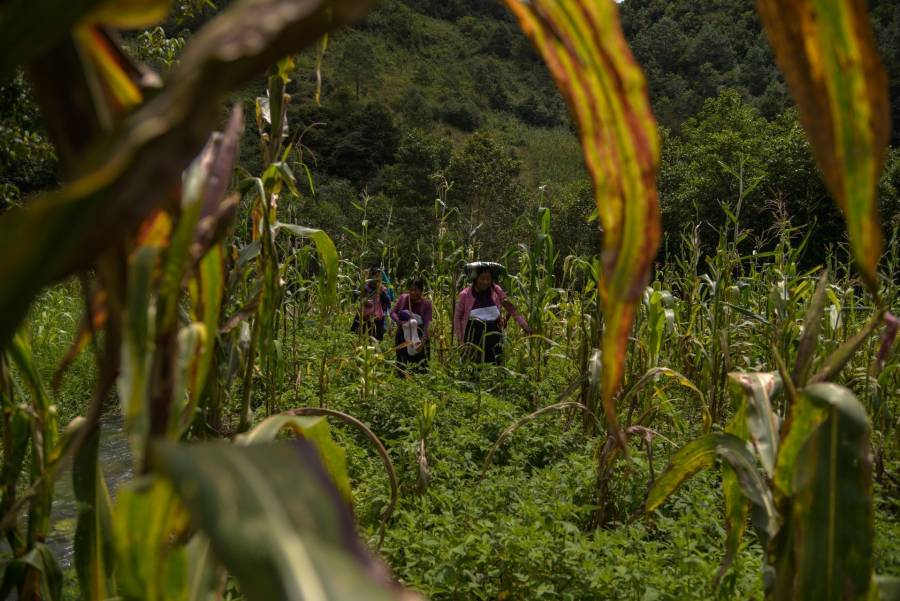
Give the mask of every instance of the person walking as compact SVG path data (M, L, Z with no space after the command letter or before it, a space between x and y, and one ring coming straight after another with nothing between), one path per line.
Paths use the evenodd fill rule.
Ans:
M395 338L397 363L398 370L404 373L426 369L430 355L429 331L433 312L431 301L424 296L425 282L421 279L415 279L409 284L408 291L400 296L390 312L390 317L398 326Z
M359 307L351 327L353 334L363 332L375 338L379 341L383 340L385 331L385 317L388 313L390 308L390 300L384 288L380 267L375 266L366 271L366 284L354 294L359 300Z
M502 331L505 325L502 309L512 316L525 332L531 334L531 329L525 319L508 299L507 295L495 280L502 266L495 263L478 262L468 266L472 274L470 279L471 284L459 292L454 313L453 330L458 343L466 347L470 358L477 362L500 365L502 357Z

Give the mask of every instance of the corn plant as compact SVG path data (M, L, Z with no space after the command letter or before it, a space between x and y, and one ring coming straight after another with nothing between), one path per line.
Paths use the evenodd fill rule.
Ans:
M600 294L603 308L602 399L612 442L605 447L625 449L625 435L617 420L617 393L625 371L625 349L640 294L660 239L655 184L659 145L642 77L625 45L612 3L567 5L509 0L508 4L544 58L570 106L580 130L588 168L595 181L599 217L605 232ZM795 96L816 159L847 220L852 256L879 309L864 328L827 358L815 379L832 380L880 321L883 314L875 268L881 257L882 243L877 216L876 185L884 160L889 128L886 77L878 58L863 1L761 0L756 4L778 61ZM793 470L799 449L808 439L834 450L828 457L809 458L809 475L793 481L793 473L781 475L782 487L777 503L759 475L740 436L713 434L688 445L651 490L649 507L665 496L661 483L695 471L717 453L726 459L742 492L725 486L732 509L742 493L771 517L763 529L771 540L779 532L771 515L790 504L792 525L808 524L815 534L787 527L776 541L776 585L769 589L774 598L864 598L871 590L871 527L858 529L858 546L839 560L835 538L826 538L839 527L833 520L815 525L819 502L834 510L838 495L834 475L840 467L867 461L869 427L864 413L850 393L830 385L791 381L784 362L785 344L776 344L772 354L786 380L792 418L784 423L805 422L783 433L782 461ZM706 284L712 301L707 317L714 351L707 356L712 416L719 423L728 415L723 392L728 365L729 297L736 291L731 280L735 256L720 252L726 263L712 265ZM871 482L864 466L843 496L863 522L872 514ZM771 299L780 319L774 330L783 343L790 334L786 289ZM723 234L722 240L739 243L738 216L734 212L733 235ZM851 448L841 452L835 442L839 433L846 437ZM820 482L834 494L809 497ZM693 302L702 286L695 281L688 285ZM825 577L817 579L818 555L824 560ZM807 362L811 351L808 347L798 358ZM686 265L697 267L696 257ZM601 473L608 462L600 460Z
M528 363L534 368L537 380L541 381L544 366L547 360L546 352L551 341L546 337L547 329L545 322L553 317L552 306L559 293L556 283L556 267L558 256L550 230L551 215L549 208L541 207L531 225L534 232L533 244L520 244L518 248L518 258L521 268L518 275L512 278L518 297L524 300L526 318L534 334L527 338Z
M89 2L67 8L43 24L49 6L11 7L0 15L0 28L12 43L3 51L5 70L20 62L32 62L35 85L70 183L2 217L3 244L31 241L1 266L4 292L22 284L17 300L4 293L4 318L1 322L3 407L26 397L16 389L22 381L31 389L32 407L25 415L5 410L3 533L13 544L14 558L3 567L3 595L16 588L21 598L60 598L60 573L45 545L56 465L65 452L74 454L74 489L79 508L74 561L83 598L179 599L223 589L223 567L237 580L248 599L394 597L401 593L383 578L374 588L367 584L378 570L357 539L343 535L351 521L348 504L331 493L342 488L347 499L346 475L327 433L313 434L314 424L294 425L302 439L294 443L184 445L180 441L192 424L212 369L226 280L222 239L234 214L236 199L225 195L243 122L240 110L233 111L223 134L215 134L195 161L212 129L220 98L271 63L365 12L364 3L267 1L235 3L195 36L164 87L150 99L142 87L153 80L146 68L131 62L105 27L142 27L164 17L169 3ZM15 332L33 295L45 284L92 266L95 276L85 280L88 317L83 321L98 346L98 382L87 411L59 436L48 395L31 367L27 340ZM260 298L254 327L267 373L271 373L280 298L280 267L273 238L280 229L324 243L315 232L277 222L273 209L282 179L277 177L281 132L277 105L267 146L267 173L256 181L260 192L254 234L259 243ZM108 391L116 385L138 477L111 501L98 466L99 416ZM32 444L31 487L16 496L23 445ZM270 74L270 92L280 90L284 82L284 61ZM29 504L28 537L18 536L18 513ZM62 118L76 104L85 112L74 119ZM17 33L40 30L22 45ZM335 566L342 572L340 585L328 575ZM269 93L276 105L284 95Z

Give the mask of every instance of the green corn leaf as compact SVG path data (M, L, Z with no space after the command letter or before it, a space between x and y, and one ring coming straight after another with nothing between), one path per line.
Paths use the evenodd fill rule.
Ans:
M127 289L127 304L123 315L122 354L119 375L117 379L117 388L135 465L142 465L145 442L149 431L149 381L154 349L154 334L151 310L155 310L154 298L151 292L153 275L160 249L149 246L137 248L130 261Z
M243 594L250 601L278 599L313 601L400 598L400 592L384 580L383 569L367 552L355 534L352 515L320 461L315 447L303 438L291 441L244 446L217 443L190 445L163 443L154 446L152 467L170 480L188 508L195 525L209 537L215 556L236 579Z
M194 403L198 401L204 389L214 355L219 322L225 290L224 253L221 244L212 247L201 260L198 266L198 273L189 286L192 308L193 318L205 326L205 340L190 382L189 391Z
M32 394L36 414L43 418L49 417L51 402L50 397L36 368L32 352L31 344L23 329L17 333L8 349L8 355L12 363L18 369ZM48 441L50 445L55 444L55 439Z
M195 35L161 91L131 113L108 138L99 141L83 153L76 178L61 189L33 199L22 209L9 211L0 216L0 314L0 345L7 343L34 296L43 287L91 264L96 257L138 226L155 209L205 143L218 120L218 108L230 91L239 88L276 60L315 42L321 35L363 16L372 4L371 0L240 0L231 4Z
M17 491L17 485L22 474L31 440L31 424L28 415L23 411L9 405L4 397L3 412L9 412L8 420L9 446L4 449L3 463L0 467L0 482L2 482L2 505L4 515L10 507Z
M285 415L276 415L265 419L246 434L239 437L237 442L244 445L257 444L275 441L283 431L291 431L294 435L306 439L316 447L323 464L344 498L350 503L351 497L351 486L347 470L346 453L344 449L335 443L331 436L327 418L322 416L312 417Z
M546 62L578 125L586 164L594 184L598 212L603 230L603 274L600 291L605 323L602 345L602 397L608 423L620 444L625 445L616 418L615 398L623 377L625 352L637 304L640 300L660 239L659 211L656 184L660 147L655 119L651 113L644 74L634 59L621 30L616 3L612 0L589 2L559 2L555 0L504 0Z
M863 406L848 389L829 383L819 383L801 390L793 406L776 468L775 483L789 508L786 532L775 541L772 553L776 559L775 599L811 599L831 601L869 598L873 569L873 490L870 439L871 429Z
M750 512L750 502L741 490L737 473L727 464L723 466L722 485L725 507L724 511L726 535L725 546L725 553L716 576L716 583L719 583L735 559L746 528L747 517ZM749 440L749 430L747 422L747 403L742 399L726 428L726 433L731 434L744 441Z
M296 236L311 239L314 243L325 273L325 283L324 306L331 307L336 301L336 292L339 258L333 242L329 236L322 230L292 224L280 223L274 225L274 230L283 229Z
M113 525L116 557L116 569L115 574L119 595L129 600L156 601L187 601L189 576L187 551L174 543L188 527L188 514L169 484L161 478L143 478L128 483L117 491Z
M778 517L770 491L757 470L756 462L745 441L731 434L725 433L711 433L698 438L679 449L671 459L667 467L654 482L648 493L645 508L647 512L655 510L679 488L683 482L702 470L713 467L717 458L723 459L734 472L743 494L755 505L762 509L764 518L764 528L771 536L777 531Z
M824 361L819 371L809 379L809 383L827 382L836 378L858 350L868 338L882 322L884 318L884 310L879 310L874 312L857 333L846 341L828 357Z
M113 577L112 514L111 500L98 461L100 427L95 427L93 432L85 440L74 459L72 475L74 495L78 505L78 512L74 543L74 562L83 599L106 599L116 596ZM82 428L88 426L83 422Z
M716 576L716 583L720 582L737 555L746 525L747 517L749 513L751 504L741 489L741 484L736 471L727 464L723 466L722 487L725 504L725 524L726 528L725 553Z
M778 62L791 89L799 109L799 115L811 143L813 153L829 188L845 215L852 252L865 282L873 293L877 293L876 269L883 247L876 190L885 160L890 130L890 121L887 76L879 58L865 0L757 0L757 8Z
M204 359L204 349L210 345L213 334L208 333L205 324L194 322L180 329L177 338L177 354L172 395L173 402L167 431L173 439L178 439L193 419L198 397L193 391L192 384L196 379L200 364Z
M223 577L222 571L214 559L209 539L201 534L195 534L186 546L186 551L188 559L188 572L187 601L218 601L219 596L215 591Z
M781 390L782 380L776 371L768 373L730 373L729 377L734 395L744 403L743 415L745 415L747 431L763 466L770 478L774 473L780 438L780 421L772 406L772 398Z

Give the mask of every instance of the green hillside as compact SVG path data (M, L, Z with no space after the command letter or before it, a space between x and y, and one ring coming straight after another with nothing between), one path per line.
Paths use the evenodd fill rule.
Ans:
M407 265L426 252L422 247L436 230L435 198L445 199L453 226L473 243L472 253L496 257L524 234L518 218L540 204L553 208L553 227L563 253L593 251L599 240L595 225L585 220L593 211L592 190L567 111L544 66L501 4L479 0L430 1L384 0L364 21L331 37L320 62L315 49L298 57L288 91L292 97L289 118L295 153L291 156L304 197L296 203L296 217L331 232L343 244L342 231L359 229L361 221ZM665 137L660 192L666 236L677 243L689 223L699 222L709 238L728 220L722 206L736 208L741 182L756 186L741 202L748 249L767 245L773 220L785 225L815 223L816 234L833 245L843 241L843 221L823 187L751 4L738 0L627 0L620 5L623 25L636 57L646 70L653 107ZM0 187L7 202L20 202L32 192L56 184L54 159L22 76L0 83L0 127L7 137L0 151ZM215 12L211 2L187 1L161 28L129 37L129 45L139 57L164 72L176 59L187 38ZM886 0L872 1L872 19L892 82L894 120L900 123L900 7ZM886 227L890 229L897 211L900 171L894 156L888 167L882 195ZM249 174L259 171L258 135L251 119L240 162ZM253 115L255 98L265 93L263 80L236 99ZM314 101L318 65L323 79L319 105ZM355 206L366 199L366 217ZM822 255L813 251L806 259L816 262Z

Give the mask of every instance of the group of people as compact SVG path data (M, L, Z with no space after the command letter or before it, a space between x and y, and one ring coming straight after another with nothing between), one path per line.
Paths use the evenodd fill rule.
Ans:
M359 305L351 328L353 332L372 336L380 341L384 338L388 316L396 325L395 345L398 367L401 371L413 371L426 368L430 357L430 327L433 316L432 302L425 296L425 282L421 279L413 279L406 290L394 303L389 281L380 267L372 267L366 273L365 284L357 293ZM465 354L471 361L496 364L501 364L503 333L509 315L528 333L532 333L528 324L496 280L503 267L495 263L478 262L467 265L469 282L458 294L453 317L453 334L457 343L463 346Z

